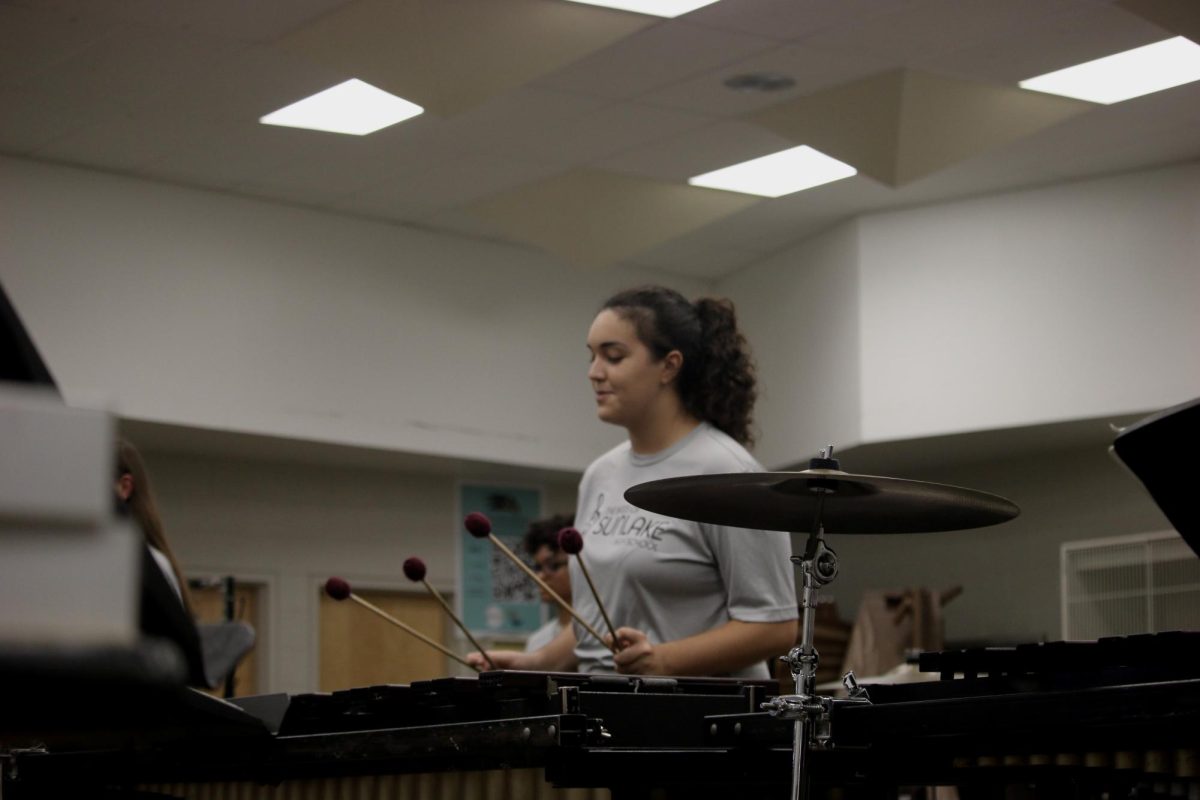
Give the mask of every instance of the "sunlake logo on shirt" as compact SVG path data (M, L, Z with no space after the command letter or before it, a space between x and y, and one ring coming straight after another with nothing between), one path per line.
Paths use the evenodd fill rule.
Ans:
M662 541L664 532L670 525L669 519L652 515L645 511L624 503L605 506L605 494L599 494L595 506L587 521L588 533L606 537L613 537L613 543L625 546L632 546L652 550L658 550L658 543Z

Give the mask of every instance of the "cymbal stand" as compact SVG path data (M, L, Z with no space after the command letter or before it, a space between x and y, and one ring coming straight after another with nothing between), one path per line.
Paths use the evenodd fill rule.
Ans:
M836 579L838 568L837 554L824 543L824 531L821 519L825 496L837 490L835 482L823 487L814 481L811 490L818 493L815 515L803 556L791 556L791 561L799 567L802 579L801 596L801 643L780 659L789 664L795 683L795 694L778 696L761 706L773 716L794 721L791 800L807 800L809 794L808 775L808 753L810 748L827 746L830 738L830 722L833 698L815 696L815 677L820 657L814 645L816 590ZM833 446L829 445L819 459L812 459L810 468L838 470L838 462L832 458Z

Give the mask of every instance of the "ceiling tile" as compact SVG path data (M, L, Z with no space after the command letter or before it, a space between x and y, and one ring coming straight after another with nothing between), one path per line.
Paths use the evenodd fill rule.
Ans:
M600 161L595 165L599 168L635 174L654 178L684 182L690 177L794 146L794 142L759 126L736 120L724 120L690 132L685 135L630 149L620 154Z
M1160 40L1165 36L1161 29L1114 7L1089 5L1076 8L1042 19L1039 24L1016 30L1005 27L994 34L978 37L949 52L914 60L912 66L929 71L972 79L1014 84L1025 79Z
M906 73L896 174L896 183L907 183L957 162L997 148L1073 117L1090 113L1096 106L1085 102L1027 91L1012 86L999 86L947 78L909 69Z
M720 2L697 10L686 17L688 21L695 24L757 34L783 40L803 39L823 29L852 22L859 25L871 17L890 11L915 5L914 0L817 0L736 0L736 2Z
M845 218L847 208L872 208L893 201L896 191L861 175L759 203L744 210L715 221L695 232L690 238L695 244L729 248L766 254L776 252Z
M898 187L947 166L1095 108L1094 104L1017 89L943 77L913 70L902 70L868 78L784 103L751 116L751 120L800 144L807 144L850 165L880 181Z
M431 167L440 162L429 155L423 159L396 158L395 137L357 137L321 132L305 132L313 139L298 152L271 170L262 172L256 179L259 184L307 193L316 203L325 198L336 198Z
M6 3L32 8L89 26L117 20L155 27L165 31L198 33L243 41L265 41L279 37L312 18L347 4L350 0L237 0L121 0L117 2L97 2L93 0L5 0Z
M1085 175L1134 169L1200 158L1200 83L1194 83L1098 109L1084 118L1071 120L1046 132L1034 143L1040 152L1056 155L1045 169L1051 178L1077 178Z
M201 146L220 132L219 126L206 124L204 118L129 113L118 118L84 125L64 135L50 140L31 151L36 157L82 164L103 163L107 168L124 171L150 163L173 151Z
M1159 26L1164 30L1176 35L1185 36L1193 41L1200 42L1200 5L1192 0L1117 0L1118 6Z
M412 171L355 191L353 200L342 198L340 203L362 203L372 207L385 206L391 202L406 205L419 205L431 210L467 204L479 198L505 191L549 177L562 170L558 166L497 159L479 156L463 156L442 164Z
M260 117L298 100L342 82L347 76L261 45L239 46L224 51L215 63L210 62L206 69L189 77L185 90L168 93L151 104L151 109L184 114L201 113L226 120L231 126L245 129L258 124Z
M1086 0L1004 0L998 3L987 0L916 0L907 3L887 4L887 12L844 22L825 28L805 40L806 45L821 49L842 51L892 60L906 66L919 59L927 59L962 48L967 43L990 39L1007 32L1016 33L1037 30L1047 20L1062 12L1083 6Z
M198 145L177 149L143 166L144 173L163 179L207 187L236 191L246 186L256 184L285 165L311 154L313 145L307 131L253 125L215 137Z
M636 33L606 48L536 80L537 85L613 99L628 99L646 92L687 78L696 73L716 69L777 45L777 40L761 36L702 27L679 21L658 24Z
M70 105L48 103L41 94L29 89L0 84L0 106L3 110L0 120L0 150L9 154L24 155L49 142L62 137L85 126L77 113Z
M705 127L712 122L712 118L686 112L628 103L615 103L590 114L559 124L537 125L526 122L522 136L504 140L492 139L488 144L514 156L562 165L585 164L614 155L630 148L675 137L685 132Z
M523 87L495 97L468 111L450 118L439 118L429 113L421 117L437 120L436 141L429 144L442 147L451 146L462 152L488 153L500 157L527 157L538 149L530 140L547 135L547 128L573 125L581 118L599 112L613 104L606 100L537 87Z
M105 37L84 47L73 55L23 81L22 85L40 93L50 102L69 103L84 111L102 105L118 107L121 111L131 111L152 106L172 96L187 92L192 82L220 66L229 53L240 49L242 45L186 35L165 35L146 28L131 25L119 33Z
M355 0L280 39L279 46L409 99L442 117L457 114L653 24L653 18L580 4L539 0L453 0L413 0L404 3L391 0Z
M906 72L898 69L788 101L748 116L747 120L790 139L797 145L804 144L851 165L859 171L891 185L896 183L897 177Z
M631 177L594 170L576 170L474 203L466 210L497 227L513 239L528 242L573 263L596 266L612 264L758 202L761 198Z
M1086 113L1012 139L959 151L957 159L894 190L864 175L704 220L672 220L673 206L686 207L693 190L681 184L691 175L780 149L794 140L743 120L744 116L901 68L1006 88L1018 79L1163 37L1173 32L1129 11L1136 7L1196 11L1196 0L727 0L673 20L662 20L549 0L0 0L0 150L314 207L469 236L510 240L457 205L532 192L561 176L599 169L613 180L645 181L657 190L600 191L595 204L580 203L560 228L578 232L603 258L705 277L779 250L853 215L1200 158L1200 87L1181 87ZM458 113L440 116L433 111L365 138L261 126L259 116L343 80L359 64L393 68L433 85ZM837 117L862 121L856 128L838 130L837 143L847 145L884 127L877 94L835 108ZM724 79L743 72L780 72L795 78L796 86L779 94L741 94L725 88ZM393 23L407 11L437 17L417 51L399 53ZM320 31L346 31L369 30L366 42L316 41L311 49L282 46ZM913 137L911 124L888 139L893 162ZM951 103L967 128L983 116L967 100ZM596 237L588 224L609 215L615 234ZM533 221L526 207L517 216L545 229L559 208ZM659 216L677 227L645 231ZM635 199L614 211L612 197Z
M1200 160L1200 125L1189 131L1175 127L1148 131L1136 136L1114 132L1096 138L1094 146L1082 151L1077 149L1071 156L1060 161L1054 166L1055 178L1074 180L1101 175ZM1200 211L1194 217L1200 229Z
M791 44L776 47L751 57L639 96L638 102L725 116L741 115L777 104L788 98L801 96L831 85L840 84L895 67L897 63L868 54L851 54L823 51L800 44ZM730 77L749 73L770 73L790 76L796 83L791 89L775 92L734 91L723 83Z
M84 22L76 17L54 13L38 5L21 6L6 3L0 5L0 80L7 84L17 84L75 55L121 28L122 24L112 19ZM52 47L47 47L47 42L54 42Z

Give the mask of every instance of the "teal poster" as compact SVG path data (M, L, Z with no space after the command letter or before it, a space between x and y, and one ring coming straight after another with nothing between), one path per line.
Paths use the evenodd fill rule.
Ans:
M537 629L543 621L538 586L488 539L476 539L460 526L461 563L460 582L462 620L470 630L484 634L527 634ZM493 533L527 564L532 564L521 548L521 541L529 524L541 516L541 495L539 490L462 484L459 497L461 518L470 512L481 512L491 520Z

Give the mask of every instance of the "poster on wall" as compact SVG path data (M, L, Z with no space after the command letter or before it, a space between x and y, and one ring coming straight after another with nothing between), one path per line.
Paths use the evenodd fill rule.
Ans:
M488 539L476 539L460 526L460 610L464 624L474 632L496 635L523 635L534 632L543 622L541 604L537 585ZM541 492L534 489L462 484L459 491L459 519L471 512L480 511L491 520L493 533L517 555L530 563L520 544L529 524L541 516Z

